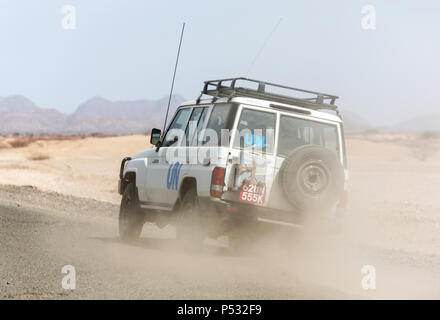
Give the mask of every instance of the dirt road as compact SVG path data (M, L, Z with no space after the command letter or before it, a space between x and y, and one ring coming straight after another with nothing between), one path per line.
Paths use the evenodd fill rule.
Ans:
M146 226L141 241L131 244L121 243L117 236L115 219L101 217L89 220L80 212L64 215L57 213L57 201L52 201L53 211L49 212L9 203L0 205L0 252L1 298L65 298L69 299L84 298L100 299L113 298L132 299L229 298L289 298L324 297L344 297L336 290L305 284L299 279L290 277L287 268L280 266L276 267L269 265L260 257L254 255L246 256L232 256L222 244L207 244L199 252L183 252L174 239L172 230L159 230L151 226ZM60 269L65 265L74 265L77 275L77 288L71 291L62 289L61 280L63 276ZM116 214L117 208L110 206L111 213ZM82 208L88 207L86 202Z
M207 242L200 251L184 251L174 239L173 228L160 229L146 224L141 241L130 244L120 242L117 236L117 206L88 199L68 197L53 193L43 193L32 187L0 187L0 299L108 299L112 298L135 299L312 299L411 297L438 297L439 280L434 271L420 265L411 265L412 259L408 254L352 245L342 238L291 237L283 230L270 233L245 255L235 255L230 252L224 239ZM377 289L365 291L361 287L361 267L367 263L376 265L378 276ZM77 282L76 290L64 290L61 286L62 275L61 270L64 265L75 266ZM286 245L287 239L297 239L297 244Z

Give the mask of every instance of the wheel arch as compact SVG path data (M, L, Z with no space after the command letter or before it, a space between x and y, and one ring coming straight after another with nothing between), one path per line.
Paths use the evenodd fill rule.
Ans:
M126 171L123 178L121 181L121 187L120 189L122 194L124 193L125 189L128 184L133 182L136 188L136 172L134 171Z
M194 188L196 191L197 194L197 182L195 177L185 177L182 181L179 190L179 200L181 200L185 194L189 189Z

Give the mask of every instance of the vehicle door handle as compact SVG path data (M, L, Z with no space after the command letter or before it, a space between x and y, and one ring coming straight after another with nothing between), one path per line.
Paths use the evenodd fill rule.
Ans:
M159 163L159 160L157 159L155 159L151 161L153 162L151 163L155 164Z

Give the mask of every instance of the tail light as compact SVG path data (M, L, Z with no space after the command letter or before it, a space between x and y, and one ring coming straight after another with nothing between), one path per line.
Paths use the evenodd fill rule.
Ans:
M215 167L212 174L211 184L210 193L212 197L220 198L222 196L223 190L224 185L225 185L224 181L225 175L225 168L217 167Z

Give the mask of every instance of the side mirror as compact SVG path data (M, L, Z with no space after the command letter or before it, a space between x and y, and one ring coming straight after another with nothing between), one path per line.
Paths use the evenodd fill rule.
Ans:
M153 128L151 132L150 138L150 142L151 144L156 146L160 141L161 135L161 130L159 129Z

